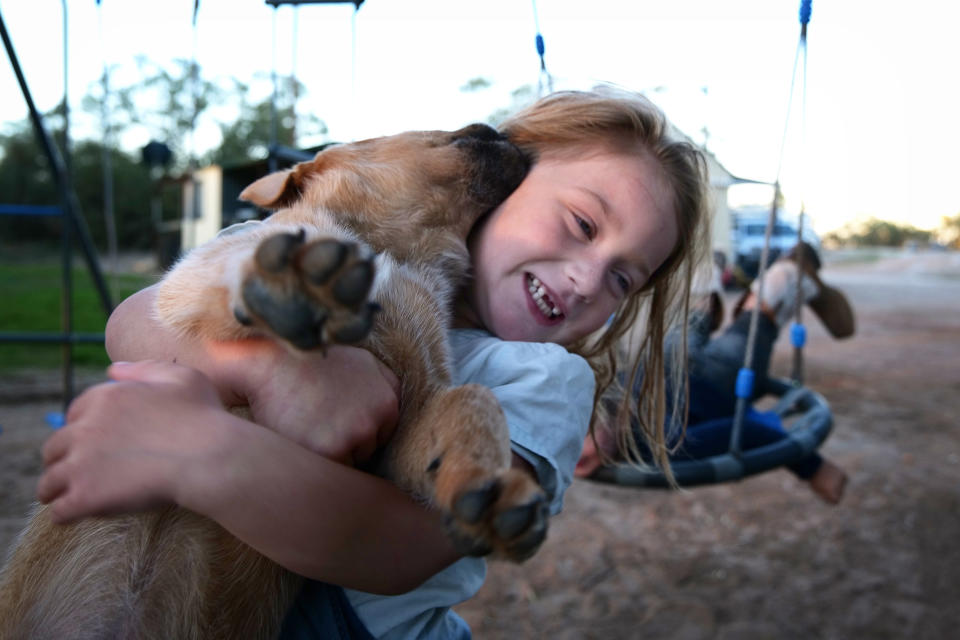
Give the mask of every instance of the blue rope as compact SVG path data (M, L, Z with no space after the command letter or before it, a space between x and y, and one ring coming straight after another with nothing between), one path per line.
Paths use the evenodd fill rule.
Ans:
M799 13L799 18L801 25L806 25L809 23L812 11L812 0L801 0L801 3Z
M806 89L805 77L806 67L806 33L812 10L812 0L801 0L799 15L801 26L801 31L794 62L790 88L790 93L776 176L774 183L774 196L761 255L759 272L757 277L759 284L756 296L758 301L763 299L764 277L772 229L776 218L776 208L780 190L780 180L787 135L787 129L790 119L790 107L793 100L798 64L803 52L804 94ZM730 454L738 458L741 454L740 439L744 419L753 384L752 362L760 307L758 303L751 311L751 315L744 360L744 365L737 377L735 413L730 438ZM800 330L791 332L792 339L805 339L805 333L800 337L800 331L804 331L801 324Z
M537 53L540 59L540 76L538 82L538 92L539 96L543 97L544 81L545 79L547 91L552 93L553 89L553 82L552 78L547 70L545 60L545 42L540 30L536 0L532 0L536 36L535 40Z
M748 368L740 368L736 381L735 392L737 397L749 399L752 396L755 376L754 371Z
M799 14L799 18L801 26L800 41L804 44L806 40L807 28L808 23L809 23L812 11L812 0L801 0L801 4Z
M800 349L804 347L806 343L806 335L807 337L805 326L800 323L796 322L791 325L791 329L790 333L792 346L798 349Z

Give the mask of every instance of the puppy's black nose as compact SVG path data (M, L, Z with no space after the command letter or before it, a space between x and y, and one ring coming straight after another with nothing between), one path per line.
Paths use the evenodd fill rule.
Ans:
M496 141L503 140L504 136L491 126L481 123L474 123L463 128L453 133L453 140L468 139L466 138L484 141Z

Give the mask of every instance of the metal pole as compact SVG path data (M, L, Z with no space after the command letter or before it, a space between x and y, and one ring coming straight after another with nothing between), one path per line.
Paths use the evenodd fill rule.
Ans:
M103 27L102 7L98 0L97 4L98 18L98 29L102 50L101 56L103 64L102 83L103 96L101 103L101 123L103 128L102 153L103 203L104 222L107 238L107 248L110 266L109 271L112 275L112 284L116 287L116 276L118 269L118 252L117 227L115 218L111 128L108 101L110 93L109 86L109 65L106 58L105 31Z
M270 142L268 150L268 171L273 174L278 168L277 158L275 154L275 149L278 145L278 123L277 102L278 98L277 75L277 55L276 51L277 47L277 17L278 5L275 4L273 9L272 18L272 68L271 72L272 88L270 107Z
M93 280L105 311L108 315L113 308L110 294L106 286L87 226L80 214L79 203L73 189L62 158L45 127L28 88L3 19L0 12L0 35L29 111L30 118L36 135L49 164L60 191L64 212L77 235Z
M62 215L61 220L62 272L61 303L61 323L63 333L68 336L73 333L73 319L72 296L73 290L72 267L72 237L70 220ZM63 108L63 150L65 161L65 178L69 184L71 175L70 156L68 82L68 17L66 0L62 0L63 22L63 81L64 85ZM74 396L73 347L71 341L64 341L61 345L63 397L63 409L65 413Z

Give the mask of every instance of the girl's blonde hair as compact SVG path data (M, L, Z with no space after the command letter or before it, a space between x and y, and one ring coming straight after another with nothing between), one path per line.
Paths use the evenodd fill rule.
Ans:
M507 119L499 129L535 161L544 155L573 157L601 149L617 153L647 157L655 161L671 193L679 236L669 255L640 291L625 300L604 329L587 339L567 347L589 360L597 379L593 428L600 422L615 424L620 451L629 461L640 464L642 454L630 425L633 416L654 460L672 482L669 463L668 431L684 429L687 403L686 365L687 359L686 331L682 331L681 357L665 363L663 342L670 326L686 327L692 275L706 250L709 226L706 158L697 147L672 132L662 112L646 98L637 94L596 90L589 92L570 91L553 93ZM666 425L668 379L684 383L671 385L672 424ZM643 376L638 394L633 392L637 374ZM618 383L618 369L625 372Z

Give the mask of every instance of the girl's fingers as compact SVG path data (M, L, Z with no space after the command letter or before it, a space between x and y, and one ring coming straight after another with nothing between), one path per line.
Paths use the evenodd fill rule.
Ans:
M90 396L90 391L97 388L98 385L86 390L72 400L69 405L65 416L65 420L67 424L74 422L80 418L85 408Z
M56 524L67 524L77 519L83 514L72 494L68 492L59 494L56 498L49 502L49 512L51 520ZM85 514L89 516L95 514Z
M186 368L175 364L150 360L135 362L115 362L107 370L108 375L112 380L121 381L126 380L144 382L165 383L177 380L177 373Z
M56 432L45 442L42 448L42 459L44 467L49 467L64 456L69 447L71 432L64 429Z
M112 380L119 382L125 381L161 385L175 385L188 391L215 395L215 390L208 378L198 370L174 363L150 360L130 363L124 362L116 362L108 368L107 373ZM215 400L218 405L220 400Z
M49 503L65 492L68 486L66 475L61 472L59 466L55 466L48 469L41 477L37 486L37 498L42 503Z

